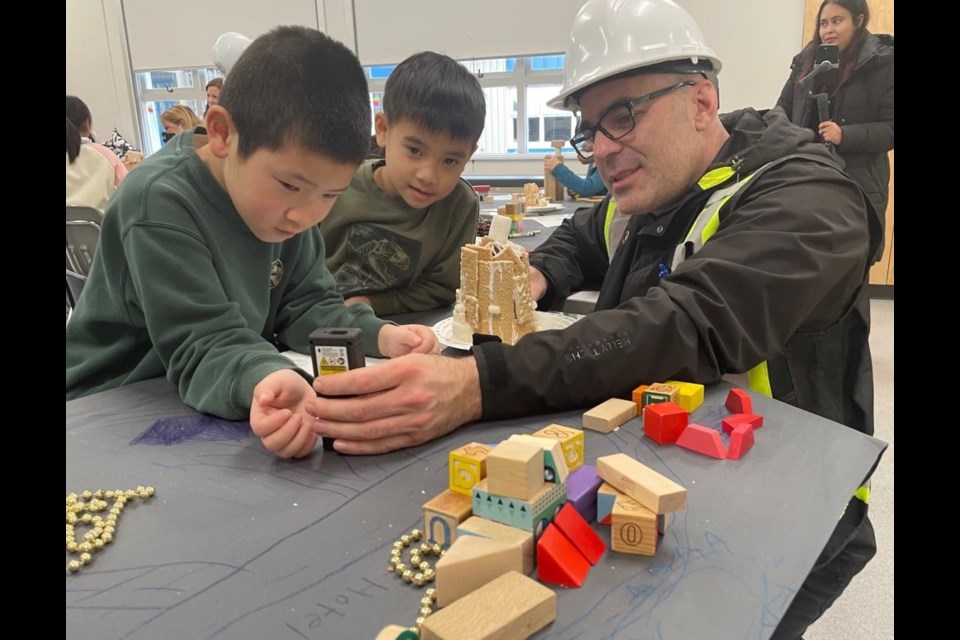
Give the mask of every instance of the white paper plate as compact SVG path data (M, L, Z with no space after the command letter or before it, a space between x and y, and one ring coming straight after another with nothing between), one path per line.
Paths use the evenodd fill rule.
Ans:
M558 211L563 209L563 205L558 203L554 203L546 206L540 207L525 207L525 213L542 213L549 212Z
M574 323L577 319L560 313L535 311L535 330L562 329ZM445 346L463 350L468 350L474 345L454 339L452 335L452 316L435 324L432 328L440 343Z

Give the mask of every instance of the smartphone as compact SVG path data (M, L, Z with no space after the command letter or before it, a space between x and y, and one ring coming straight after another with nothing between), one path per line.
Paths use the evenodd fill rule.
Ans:
M838 45L822 44L818 46L814 63L815 67L824 62L829 62L833 65L832 69L821 72L815 79L813 90L815 94L822 87L836 84L839 77L839 49Z

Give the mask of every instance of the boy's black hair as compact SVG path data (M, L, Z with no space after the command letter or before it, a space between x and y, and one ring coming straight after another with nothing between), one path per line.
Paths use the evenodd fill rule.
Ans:
M79 98L75 96L66 95L66 116L80 132L83 127L84 123L88 121L92 121L91 113L87 105Z
M285 144L300 144L306 151L319 153L339 163L359 164L367 156L371 126L369 93L363 69L355 55L342 44L316 30L298 26L280 26L261 36L249 45L230 72L218 103L231 114L239 139L239 154L244 159L261 148L276 150Z
M69 164L73 164L80 151L81 145L81 135L68 116L66 119L66 151Z
M383 97L383 110L389 124L407 121L433 132L448 133L454 140L467 140L475 144L483 132L485 117L485 97L479 82L476 77L462 65L448 56L428 51L415 54L399 64L387 79Z

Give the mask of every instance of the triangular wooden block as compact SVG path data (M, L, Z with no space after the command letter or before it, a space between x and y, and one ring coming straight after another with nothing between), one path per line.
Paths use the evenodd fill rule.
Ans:
M752 400L747 391L737 388L731 388L725 402L725 407L733 413L743 413L748 414L753 413L752 404Z
M730 439L729 447L727 453L727 459L738 460L750 450L754 444L755 440L753 427L746 423L741 423L734 426Z
M720 459L724 459L726 455L720 435L717 431L701 425L691 423L684 430L676 442L677 445L705 455Z
M587 560L592 565L596 565L600 558L606 550L606 545L579 513L571 504L567 503L556 516L553 523Z
M584 557L563 534L556 526L550 525L541 536L537 544L537 554L538 576L541 581L567 587L578 588L582 586L590 569L590 565Z
M737 424L746 423L755 429L763 427L763 416L754 414L749 414L737 413L722 419L722 427L725 433L730 434Z

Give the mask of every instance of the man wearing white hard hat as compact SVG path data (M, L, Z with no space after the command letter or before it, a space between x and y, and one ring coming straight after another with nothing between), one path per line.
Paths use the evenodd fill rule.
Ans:
M732 374L751 389L872 434L872 372L867 338L870 326L862 314L869 260L880 236L878 222L858 186L840 171L830 153L807 131L791 124L780 108L762 114L750 109L719 116L718 77L722 65L689 14L671 0L589 0L577 15L566 54L563 89L549 105L580 112L580 127L571 142L582 158L593 158L611 195L592 212L569 219L531 257L531 286L541 308L551 307L575 289L600 286L596 311L566 329L531 333L512 347L494 342L474 346L471 357L457 359L404 356L375 367L322 378L314 384L320 395L375 394L351 399L318 398L310 410L319 418L317 430L344 453L373 453L419 444L468 423L595 405L612 396L628 398L636 386L670 378L710 383ZM773 635L778 640L797 638L827 608L876 551L865 501L854 497L812 573ZM629 218L611 258L606 247L605 220L616 207Z

